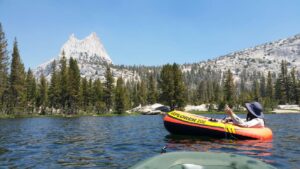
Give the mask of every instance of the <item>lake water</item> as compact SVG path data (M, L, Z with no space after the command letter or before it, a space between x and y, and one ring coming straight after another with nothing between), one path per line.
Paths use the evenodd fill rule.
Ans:
M181 136L171 136L165 129L163 125L162 116L129 116L107 117L90 117L68 118L34 118L0 119L0 168L109 168L126 168L133 165L139 161L155 155L160 154L162 147L167 146L167 152L176 151L197 151L201 152L206 151L235 153L260 159L278 168L300 168L300 114L275 114L273 115L266 115L267 124L273 131L274 137L271 142L251 141L236 141L228 139L223 140ZM215 118L225 116L223 115L214 115Z

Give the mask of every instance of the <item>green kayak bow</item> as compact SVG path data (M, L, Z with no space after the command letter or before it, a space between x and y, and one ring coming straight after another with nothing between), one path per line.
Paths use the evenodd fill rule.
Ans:
M225 153L201 152L170 152L172 153L167 153L159 155L153 157L140 162L129 169L259 169L275 169L274 167L259 160L252 158L244 156Z

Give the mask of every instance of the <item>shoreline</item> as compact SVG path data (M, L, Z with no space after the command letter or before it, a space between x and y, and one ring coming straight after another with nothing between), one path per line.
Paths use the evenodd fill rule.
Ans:
M287 109L274 109L272 112L275 114L300 114L300 110L290 109L291 110Z
M124 116L136 116L141 114L135 113L127 114L129 113L120 114L108 113L106 114L76 114L72 115L62 114L47 114L49 115L34 114L14 115L0 114L0 119L8 119L25 118L47 118L45 117L54 118L69 118L86 117L107 117Z
M26 118L69 118L88 117L106 117L125 116L138 116L143 115L143 114L135 112L131 113L126 113L120 114L112 113L98 114L94 113L84 114L61 114L48 114L44 115L38 114L26 114L20 115L4 114L0 114L0 119L7 119ZM225 116L225 113L221 111L188 111L188 113L190 113L200 115L206 114L207 115L214 115L218 114L222 115L223 113ZM265 114L279 114L281 113L276 113L273 111L267 111L269 112L265 112ZM246 114L246 112L240 111L238 112L234 112L237 114ZM288 112L285 111L284 113L295 113L288 110L290 112ZM148 116L152 116L150 115L145 115ZM300 113L300 112L296 112L296 113Z
M125 116L133 116L146 115L138 112L126 113L125 112L121 114L113 113L105 113L101 114L93 113L89 113L69 114L50 114L42 115L37 113L29 114L19 114L15 115L11 114L0 114L0 119L27 118L41 118L45 117L56 118L68 118L87 117L106 117ZM273 110L267 110L263 113L266 114L300 114L300 110L290 109L275 109ZM208 115L225 114L225 112L221 111L198 111L194 110L196 111L186 111L186 112L194 114L201 115L205 114ZM246 111L237 111L234 113L239 114L246 114Z
M213 112L205 111L188 111L189 113L198 114L225 114L225 112L221 111L211 111ZM238 114L245 114L248 112L244 111L236 111L233 113ZM275 113L271 111L268 111L264 112L264 114L275 114Z

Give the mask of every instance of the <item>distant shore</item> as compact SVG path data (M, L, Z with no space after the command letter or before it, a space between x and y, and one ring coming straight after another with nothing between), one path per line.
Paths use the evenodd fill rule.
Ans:
M300 113L300 110L296 110L290 109L291 110L287 109L274 109L272 112L276 114L282 114L295 113L295 114Z
M273 112L277 114L292 113L300 113L300 106L298 105L278 105L278 107L271 112Z
M188 111L189 113L198 114L224 114L225 116L225 112L223 111ZM236 111L233 113L238 114L246 114L246 111ZM268 111L264 112L264 114L275 114L275 113L271 111Z
M136 112L126 113L126 112L121 114L113 113L104 113L100 114L94 113L89 113L69 114L48 114L44 115L36 113L30 114L15 114L17 115L9 114L0 114L0 119L15 118L25 118L44 117L57 117L64 118L75 117L73 118L80 117L103 117L122 116L130 116L143 115L142 113ZM267 110L263 113L268 114L288 114L293 113L297 114L298 112L300 115L300 110L296 109L288 109L288 107L286 108L279 108L272 110ZM204 114L208 115L213 114L224 114L225 116L225 112L221 111L215 111L217 110L209 111L191 110L192 111L187 111L187 112L195 114ZM246 111L237 111L234 113L239 114L246 114Z
M120 114L114 113L108 113L98 114L94 113L82 114L49 114L45 115L39 114L24 114L14 115L0 114L0 119L20 118L37 118L41 117L60 118L67 118L86 117L105 117L124 116L136 116L143 115L143 114L135 112L131 113L124 113ZM188 111L189 113L198 114L204 114L208 115L213 114L224 114L225 116L225 113L221 111ZM240 112L234 112L237 114L246 114L246 112L238 111ZM274 112L267 112L264 114L274 114Z
M126 113L120 114L112 113L98 114L94 113L96 114L51 114L53 115L49 114L45 115L39 114L27 114L21 115L23 114L18 115L14 115L0 114L0 119L18 118L30 118L43 117L64 118L68 118L85 117L105 117L122 116L132 116L141 115L138 113L132 113L130 114Z

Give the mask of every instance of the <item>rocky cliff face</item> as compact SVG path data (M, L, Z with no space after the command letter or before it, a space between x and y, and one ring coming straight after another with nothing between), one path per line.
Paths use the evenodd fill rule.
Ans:
M243 50L235 52L210 60L192 64L186 64L181 66L184 72L191 72L196 72L197 76L201 76L201 73L197 73L197 69L213 70L215 72L219 72L222 74L229 69L232 71L237 81L240 80L241 75L245 76L249 76L253 73L258 72L262 73L266 75L269 70L274 74L280 74L280 64L282 60L286 60L288 63L288 67L290 70L294 66L300 74L300 34L299 34L292 37L272 42L267 43ZM144 72L140 72L138 73L132 69L131 70L112 64L112 60L111 60L99 38L97 37L96 33L93 33L82 40L77 39L74 35L71 35L68 41L62 46L61 51L57 58L51 60L39 66L35 71L36 76L39 77L43 73L49 80L51 75L51 64L54 60L58 61L64 50L66 59L72 57L77 59L79 67L81 71L81 76L84 77L95 79L105 80L104 76L105 72L105 67L108 63L112 65L113 76L116 78L121 76L126 80L139 80L140 76L139 73L146 73ZM144 70L152 71L150 67ZM197 77L196 81L202 77Z
M77 60L80 71L82 77L90 78L94 80L96 79L105 80L104 76L106 68L106 65L111 65L112 61L101 42L96 33L92 33L85 38L81 40L77 39L73 33L62 47L58 57L55 58L37 67L35 71L36 76L39 77L43 73L47 78L49 80L51 76L51 66L54 60L58 63L62 55L63 51L67 60L72 57ZM124 69L120 70L115 68L112 68L113 75L115 78L122 77L126 80L133 80L139 78L135 72Z
M223 72L229 69L233 72L236 76L241 74L242 70L246 70L250 72L262 72L266 75L268 71L278 74L280 71L280 64L282 60L286 60L288 63L288 67L290 70L293 66L300 72L300 34L299 34L292 37L276 41L267 43L250 48L235 52L219 57L215 59L202 62L198 63L199 68L200 67L213 69L214 70ZM188 70L189 65L185 68Z
M71 57L78 60L78 61L82 60L83 61L97 63L103 63L112 64L112 61L105 49L99 38L97 37L96 33L92 33L84 39L82 40L77 39L74 34L72 34L67 42L62 46L60 54L60 58L61 57L63 56L61 55L63 51L65 52L65 56L68 60Z

